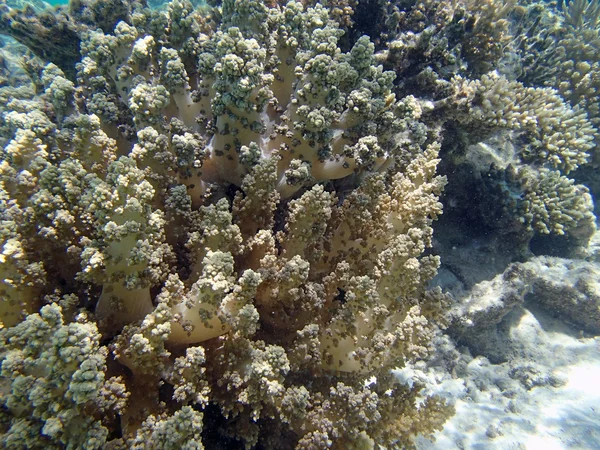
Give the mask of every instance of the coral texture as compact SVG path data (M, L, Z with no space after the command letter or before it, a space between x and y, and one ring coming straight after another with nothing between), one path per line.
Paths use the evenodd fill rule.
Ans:
M534 233L560 235L585 243L596 228L590 194L568 177L592 157L596 130L582 107L569 103L560 87L530 86L503 71L502 61L519 49L509 33L515 2L461 0L456 2L377 2L373 13L388 17L375 28L373 41L362 33L361 2L225 0L215 7L174 0L159 9L149 9L143 1L76 1L52 13L1 8L0 27L38 55L22 54L20 76L11 76L7 65L0 65L0 321L0 381L5 395L0 398L0 439L5 448L231 448L306 449L411 448L416 435L439 430L453 408L440 398L424 394L419 383L400 381L391 371L430 355L434 335L446 325L447 296L431 285L441 261L432 251L434 221L442 214L442 193L449 177L450 194L465 189L469 182L454 173L468 173L495 194L486 220L502 216L527 245ZM500 136L515 151L474 168L475 144ZM521 287L515 284L512 305L520 298ZM477 312L462 311L462 323ZM466 209L483 208L468 199Z
M272 448L348 448L409 445L413 435L438 429L452 409L435 397L418 400L419 388L401 384L389 370L426 355L446 300L439 292L424 289L435 273L440 259L424 253L432 243L432 223L442 211L438 198L446 180L436 174L440 129L420 121L428 105L408 95L398 100L392 91L395 74L377 64L370 39L361 36L346 53L337 46L342 32L323 6L306 7L296 2L270 7L257 1L224 1L218 26L187 2L173 1L162 13L136 6L112 28L77 26L81 55L72 81L54 64L30 66L30 85L4 88L11 104L3 111L5 144L2 155L2 309L4 357L1 373L13 394L4 401L7 445L14 447L15 433L27 433L29 446L126 446L132 448L199 448L217 439ZM86 305L107 344L99 347L100 334L94 328L92 353L49 375L12 367L21 343L32 335L31 345L46 347L65 327L94 326L75 312ZM20 381L24 375L34 384L61 376L74 378L92 360L98 362L87 370L102 392L109 373L121 374L122 401L71 398L59 390L28 390ZM63 304L74 321L55 330L34 313L21 323L22 313L33 313L44 303L42 319ZM22 421L38 403L39 392L52 405ZM201 438L206 422L218 424ZM73 426L58 414L78 418Z
M600 298L598 284L598 263L588 261L570 261L562 258L540 257L527 262L524 266L528 272L528 282L533 289L529 299L543 305L554 314L558 315L574 325L580 331L596 335L600 334Z

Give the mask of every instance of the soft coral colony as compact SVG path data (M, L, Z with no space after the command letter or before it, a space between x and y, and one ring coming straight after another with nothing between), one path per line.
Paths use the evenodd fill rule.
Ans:
M1 240L1 317L2 446L6 448L235 448L401 448L412 445L413 436L439 429L452 410L441 398L421 395L419 386L399 383L390 370L427 355L437 327L444 325L445 296L426 287L436 272L440 259L430 254L433 221L443 212L439 197L447 180L436 173L443 125L449 118L465 129L520 129L540 134L519 168L529 189L515 208L525 226L563 233L582 228L593 218L588 191L563 176L586 160L594 132L585 115L566 104L553 89L532 89L494 74L467 79L456 74L436 81L435 95L408 95L398 82L418 47L416 34L399 36L380 54L367 36L341 41L349 32L351 7L227 0L219 7L194 8L189 2L176 0L157 12L140 3L101 2L69 5L80 53L74 69L24 60L29 81L2 86L2 160L0 164ZM465 25L464 45L501 38L497 28L482 25L496 20L505 27L503 8L479 7L467 1L461 7L473 7L480 27ZM425 2L413 11L442 22L440 10ZM534 160L549 166L542 182L525 166ZM456 68L461 56L440 53L423 52ZM563 186L564 196L543 203L557 185ZM436 75L419 73L421 89Z

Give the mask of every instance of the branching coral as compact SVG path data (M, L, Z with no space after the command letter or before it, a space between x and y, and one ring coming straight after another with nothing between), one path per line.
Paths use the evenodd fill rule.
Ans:
M492 128L504 128L512 130L523 130L527 132L530 145L524 147L521 158L526 161L532 161L558 169L567 174L586 162L589 157L589 152L593 147L593 135L595 131L584 112L578 109L571 109L554 90L546 88L526 88L521 83L509 81L505 78L493 74L482 76L481 80L465 82L458 78L454 80L456 90L455 94L469 116L464 120Z
M456 168L469 159L467 146L493 137L500 132L512 131L505 139L515 141L518 148L517 158L511 164L559 169L565 176L597 158L594 149L596 132L594 106L588 104L595 94L585 87L594 80L593 69L586 61L593 61L594 56L587 57L579 48L592 49L596 40L593 34L596 21L594 2L569 2L563 17L542 4L518 5L514 2L430 2L425 0L414 2L375 2L381 8L387 8L381 15L374 33L382 42L382 51L376 56L388 68L393 68L398 74L395 91L402 93L408 92L434 101L433 114L427 113L425 122L444 122L449 131L443 152L443 173L451 174L463 169ZM559 80L564 68L582 78L582 83L571 88ZM556 177L545 177L545 190L555 190L568 196ZM475 169L473 183L486 178L489 167ZM569 57L579 61L577 71L569 69ZM570 50L560 49L557 41L571 42ZM560 28L561 22L570 24L563 33ZM497 217L503 213L498 208L490 217ZM464 210L472 210L474 205L464 204ZM592 205L588 203L586 216L591 214ZM545 229L557 231L551 224L547 223ZM563 228L574 230L578 225L572 224ZM518 197L525 196L525 192L514 192ZM522 215L517 209L512 209L515 216ZM488 205L478 205L483 210L489 210ZM450 190L456 192L462 188L453 186ZM541 179L551 172L537 175ZM588 232L594 228L586 225Z
M1 179L6 207L3 272L10 273L10 307L2 308L0 316L12 325L47 301L42 313L56 310L56 301L66 296L70 308L90 308L108 346L93 349L102 356L96 372L104 373L104 359L110 351L109 371L122 374L125 388L137 402L109 404L109 417L121 416L120 436L109 435L92 412L83 414L80 430L59 435L43 427L39 439L70 441L94 433L99 442L138 448L202 448L202 427L219 420L218 433L251 448L257 444L274 448L339 448L410 445L413 435L438 429L451 409L435 397L418 402L419 388L401 385L389 370L426 355L446 301L441 293L424 288L439 266L439 258L424 253L432 244L432 223L442 211L438 198L446 181L437 174L440 130L420 120L433 106L408 95L398 100L392 91L395 74L377 65L372 42L361 36L346 53L338 47L342 31L324 6L305 7L297 2L267 6L259 1L225 1L220 9L220 23L213 28L189 3L177 0L158 13L137 6L118 12L119 21L88 14L81 23L97 22L103 26L76 26L82 49L75 83L66 79L55 65L47 65L35 78L32 91L3 114L6 124ZM37 319L35 313L5 333L25 334ZM13 391L19 382L3 374ZM71 364L73 372L84 366L84 361ZM70 414L80 414L76 407L64 406ZM81 323L81 312L67 328Z
M587 111L593 123L597 126L600 113L597 102L600 89L598 82L598 74L600 61L598 57L598 50L600 43L598 14L600 10L600 4L596 1L585 2L580 0L575 0L567 3L564 13L563 30L557 41L556 48L554 55L548 62L559 68L555 75L548 80L548 84L558 89L564 97L573 105L577 105Z
M515 1L479 1L463 0L452 2L440 2L425 0L407 1L379 2L386 9L376 27L386 45L380 56L387 66L392 67L399 75L397 81L403 92L424 92L427 96L439 94L444 91L444 85L453 75L470 76L480 76L498 67L502 59L511 49L511 35L508 17L515 7Z
M467 80L457 76L452 82L454 91L451 96L436 102L436 108L446 109L449 105L455 113L451 123L464 130L468 130L468 137L476 142L487 138L500 130L513 133L513 140L518 140L519 146L513 155L502 161L494 158L489 161L487 167L474 167L475 171L486 177L485 185L498 178L497 189L503 193L499 201L525 226L524 233L534 230L542 234L568 235L584 245L595 230L592 200L585 186L578 185L566 175L587 163L594 146L595 129L590 122L585 112L577 107L571 108L554 89L526 87L521 83L509 80L492 72L478 80ZM498 170L507 170L507 174L498 177ZM469 161L468 155L462 158ZM489 215L495 217L498 213Z
M99 345L100 335L95 324L83 313L76 316L72 323L64 323L61 307L56 304L43 306L39 313L29 315L26 320L11 328L0 331L0 341L3 355L0 371L3 382L8 384L8 393L2 396L3 416L8 416L9 430L2 434L1 441L4 448L78 448L101 449L106 441L111 424L112 413L102 417L105 411L116 412L124 408L128 396L121 378L105 378L107 349Z
M598 50L600 46L599 25L600 4L594 0L572 0L564 2L560 11L556 12L544 7L543 4L534 4L529 8L528 15L521 22L532 22L530 29L517 38L519 42L518 51L523 69L519 74L519 79L528 84L535 83L557 89L563 98L573 106L577 106L587 113L592 124L597 127L599 123L600 111L598 107L598 96L600 91L599 76L600 61L598 57Z
M10 395L3 411L3 439L14 448L43 440L45 445L127 448L213 448L217 440L248 448L410 448L415 435L439 429L452 409L437 397L423 397L417 384L403 385L390 370L428 355L436 328L444 325L445 295L427 287L441 262L432 252L434 222L443 210L439 199L447 179L437 174L441 154L459 159L441 133L467 134L474 143L501 129L515 134L522 142L512 163L501 166L514 177L501 189L527 232L589 235L594 219L587 190L565 177L588 159L595 131L582 110L571 106L552 88L529 87L490 71L511 44L507 19L514 3L464 1L438 4L426 1L397 7L397 29L386 23L395 40L380 54L367 36L342 35L352 27L346 2L310 6L294 1L224 0L219 7L201 9L184 0L174 0L162 10L150 10L139 4L109 3L104 14L98 3L73 3L60 17L68 17L80 46L67 78L56 64L23 64L32 81L27 86L0 88L2 159L0 166L1 319L4 323L1 379ZM30 349L38 360L71 351L85 333L88 345L66 364L27 371L14 362ZM66 389L85 375L95 388L78 401ZM50 395L32 386L49 380L59 386Z
M592 212L593 204L589 191L585 186L575 185L573 180L563 176L557 171L540 170L539 174L527 169L523 168L517 176L521 181L525 193L520 208L520 214L526 224L541 233L547 234L553 232L562 236L567 231L574 235L582 234L587 240L595 229L595 218Z

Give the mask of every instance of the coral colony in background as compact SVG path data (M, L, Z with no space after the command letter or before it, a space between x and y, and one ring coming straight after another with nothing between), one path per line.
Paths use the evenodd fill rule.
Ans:
M446 326L449 298L430 284L441 261L433 250L433 223L441 214L444 185L452 208L478 211L524 248L534 236L554 235L584 247L596 227L589 188L597 184L591 171L599 112L598 3L576 0L561 6L496 0L321 2L234 0L199 6L179 0L151 9L143 1L73 1L62 9L44 12L34 8L0 7L0 30L26 46L5 44L0 64L0 320L0 444L2 448L135 449L325 449L410 448L415 436L440 430L453 408L439 397L423 395L418 383L402 383L390 371L431 354L433 336ZM485 187L488 203L460 197L461 187L477 182ZM493 149L482 141L493 138L504 143Z

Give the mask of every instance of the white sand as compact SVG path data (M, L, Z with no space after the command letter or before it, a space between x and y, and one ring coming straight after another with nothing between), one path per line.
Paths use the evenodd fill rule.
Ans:
M456 402L456 414L435 437L435 442L420 437L418 449L526 449L531 450L600 449L600 337L579 338L578 334L559 321L530 305L530 309L520 308L509 316L511 346L521 345L518 354L505 363L493 365L484 357L471 358L468 353L459 354L453 379L446 358L446 368L439 363L427 367L423 364L403 371L406 378L417 378L426 383L430 392L435 392ZM446 339L442 339L442 346L447 355L453 355L448 350L452 344Z

